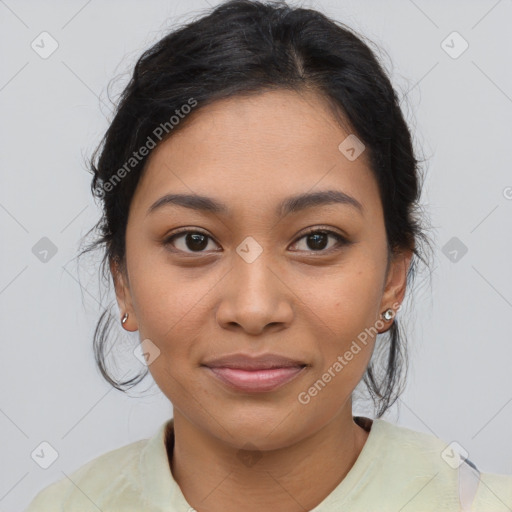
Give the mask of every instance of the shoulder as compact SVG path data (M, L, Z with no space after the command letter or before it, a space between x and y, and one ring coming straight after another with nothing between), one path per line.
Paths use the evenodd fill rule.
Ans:
M384 460L390 470L385 478L387 487L414 497L413 502L437 504L439 510L459 510L461 501L469 506L471 503L473 512L495 512L512 510L512 475L503 475L481 472L473 461L466 459L462 449L457 443L447 442L431 434L414 430L379 419L376 423L377 438L386 443Z
M25 512L63 512L78 511L83 512L103 510L103 506L107 505L112 496L118 496L120 492L127 503L132 503L132 499L139 495L138 487L140 483L139 472L139 463L140 455L150 439L143 439L105 453L91 460L76 470L41 490L34 498Z
M415 430L386 421L382 419L375 419L374 424L380 437L386 440L386 457L390 460L405 462L403 457L408 456L407 463L416 467L419 465L430 470L437 470L441 471L450 468L458 467L459 461L459 454L455 448L448 443L432 434Z
M512 475L508 475L491 473L481 473L480 476L476 493L473 503L473 512L510 512L512 509Z

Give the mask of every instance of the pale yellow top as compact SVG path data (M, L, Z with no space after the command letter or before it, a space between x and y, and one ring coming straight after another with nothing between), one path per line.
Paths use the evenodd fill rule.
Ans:
M482 473L478 481L478 475L456 452L446 448L448 444L434 436L399 426L382 419L374 419L368 438L357 460L347 475L328 496L310 512L418 512L429 511L442 512L468 510L475 512L512 512L512 475ZM166 512L193 512L192 507L187 502L171 473L165 445L166 428L169 427L173 444L173 419L164 422L152 438L140 440L104 454L88 462L73 473L41 490L25 512ZM462 508L459 501L459 478L463 475L464 501L472 503L472 507ZM365 418L354 417L359 424L364 425Z

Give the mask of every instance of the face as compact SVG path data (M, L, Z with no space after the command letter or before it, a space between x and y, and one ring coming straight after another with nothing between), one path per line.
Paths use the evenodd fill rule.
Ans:
M138 331L150 354L149 369L158 386L173 404L175 414L180 413L194 426L235 447L242 447L249 439L263 449L281 448L316 432L349 407L352 392L364 374L373 350L376 330L385 332L392 322L379 322L381 312L402 302L410 253L395 255L386 273L387 247L383 213L376 182L364 153L352 161L337 148L349 134L340 127L320 97L287 91L273 91L250 97L236 97L216 102L195 113L189 123L153 151L132 200L126 234L126 273L112 267L120 310L130 314L124 328ZM277 354L307 365L290 380L265 392L235 388L216 377L204 364L212 359L239 353L248 355ZM204 195L225 209L204 209L165 200L151 206L168 194ZM328 191L339 193L340 201L284 203L288 198Z

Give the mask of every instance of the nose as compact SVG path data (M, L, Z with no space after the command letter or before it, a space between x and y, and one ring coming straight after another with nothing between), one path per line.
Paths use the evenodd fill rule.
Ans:
M241 258L237 257L231 270L222 284L218 288L220 297L216 313L217 322L222 328L230 330L242 330L249 335L260 335L266 331L278 331L289 327L292 321L294 311L293 304L294 295L289 284L285 282L285 278L276 266L267 261L262 254L255 260L250 263Z

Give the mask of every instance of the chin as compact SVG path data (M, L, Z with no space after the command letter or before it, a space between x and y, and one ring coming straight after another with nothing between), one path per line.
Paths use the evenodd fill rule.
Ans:
M263 412L260 407L260 411L240 417L239 415L232 417L229 413L223 416L221 421L215 427L217 437L221 438L226 444L238 449L249 450L248 445L254 445L257 450L266 451L287 447L297 441L302 437L300 432L295 433L293 427L297 428L304 423L293 420L293 415L289 414L290 408L280 408L278 412Z

